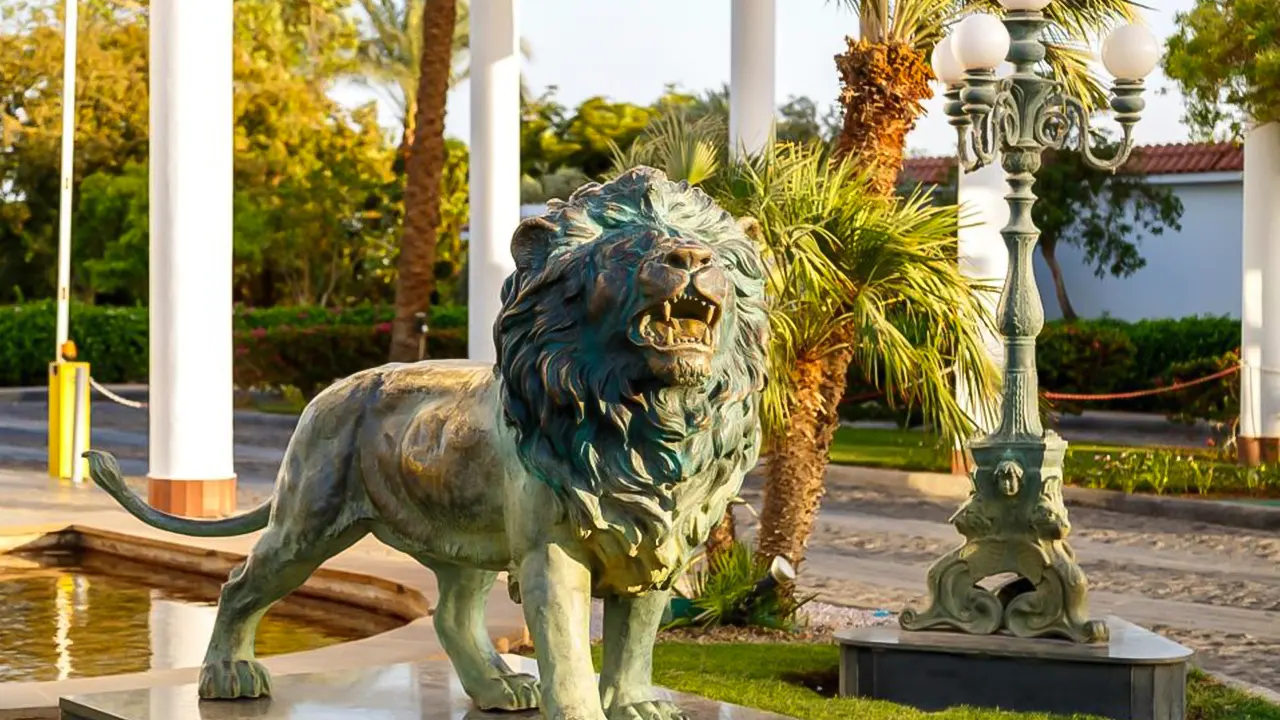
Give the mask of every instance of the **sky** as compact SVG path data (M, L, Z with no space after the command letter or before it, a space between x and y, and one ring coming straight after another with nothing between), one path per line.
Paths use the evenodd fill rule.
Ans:
M531 48L531 58L525 61L524 75L535 94L554 84L559 102L570 108L597 94L616 100L646 105L660 96L666 84L675 83L683 90L698 92L728 83L730 66L730 0L519 0L519 32ZM776 98L779 105L792 95L812 97L823 110L836 101L840 89L833 58L845 48L845 35L856 34L856 16L830 0L777 0L776 59ZM1147 108L1134 133L1138 144L1177 142L1189 139L1181 119L1182 101L1173 85L1158 70L1147 80ZM956 139L942 112L940 95L926 104L926 113L908 139L909 152L934 155L953 153ZM1195 0L1145 0L1144 20L1161 41L1173 32L1174 13L1188 10ZM449 94L445 134L465 140L469 137L469 86L465 82ZM339 91L339 98L354 102L373 97L366 91L348 87ZM384 104L384 123L395 126L394 116Z

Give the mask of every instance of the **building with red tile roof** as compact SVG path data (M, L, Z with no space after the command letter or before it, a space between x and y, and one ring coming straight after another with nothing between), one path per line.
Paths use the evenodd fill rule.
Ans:
M1244 160L1242 146L1235 143L1216 142L1212 143L1183 143L1148 145L1135 148L1133 155L1121 171L1141 171L1148 175L1180 175L1206 173L1242 172ZM940 185L946 183L955 163L955 157L930 156L905 159L901 179L924 184Z

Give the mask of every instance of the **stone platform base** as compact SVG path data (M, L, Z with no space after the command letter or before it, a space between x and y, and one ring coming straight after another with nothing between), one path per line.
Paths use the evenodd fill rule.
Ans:
M1119 618L1109 616L1110 643L1091 646L1055 640L1028 640L1005 636L980 636L943 632L909 632L897 627L877 627L846 630L835 635L841 646L840 694L886 700L932 711L960 705L1065 714L1084 713L1122 720L1184 720L1187 664L1193 651Z
M274 694L270 699L231 701L199 701L195 684L178 685L60 698L61 720L335 720L339 718L374 718L382 720L483 720L487 719L534 720L541 716L535 711L523 713L486 713L474 709L446 661L426 661L327 673L292 675L273 678ZM692 720L788 720L783 716L729 705L682 694L660 691L664 698L676 701ZM505 656L514 671L537 675L536 664L524 657Z

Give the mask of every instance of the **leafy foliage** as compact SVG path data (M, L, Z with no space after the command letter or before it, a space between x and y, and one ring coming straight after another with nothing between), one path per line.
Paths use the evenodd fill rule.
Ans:
M1184 118L1201 137L1208 138L1223 134L1241 138L1250 122L1280 122L1280 0L1197 0L1191 11L1176 14L1176 33L1168 39L1164 65L1165 74L1177 83L1188 102Z
M383 365L386 361L391 340L390 322L372 326L326 325L299 328L286 326L237 332L234 338L235 348L234 375L235 385L242 389L275 389L288 387L297 388L305 398L310 398L335 381L362 370ZM466 334L459 330L441 330L428 335L427 352L433 358L466 358Z
M1137 350L1132 340L1119 328L1084 324L1048 324L1042 331L1037 340L1037 371L1042 387L1053 392L1095 394L1136 389L1132 385ZM1084 408L1078 403L1058 401L1053 404L1056 410L1078 413Z
M392 151L377 124L373 106L345 110L326 94L327 83L354 68L358 32L343 0L239 0L235 9L235 292L239 300L255 303L348 303L357 297L378 300L389 296L388 263L394 259L394 241ZM148 105L139 89L147 86L148 27L146 14L126 0L106 0L86 7L80 22L76 140L73 293L81 299L132 303L146 300L147 234L146 201ZM54 0L17 0L7 4L0 28L0 119L0 301L45 296L55 287L62 71L62 28Z
M380 334L369 335L366 330L390 324L395 312L390 305L361 305L339 311L316 306L260 308L237 307L232 320L237 346L246 338L270 338L252 346L259 349L267 342L283 343L307 329L313 332L301 341L316 358L325 358L324 365L297 377L304 379L314 372L322 376L340 369L331 379L384 362L387 345ZM91 362L94 378L104 383L145 382L148 375L148 310L144 307L107 307L71 303L71 326L81 359ZM55 304L51 299L0 308L0 386L43 386L54 342ZM429 348L437 357L465 357L466 308L454 305L432 307L429 325L433 334ZM305 385L290 374L299 370L262 363L250 371L245 361L259 362L263 355L259 353L248 358L236 357L238 383L250 381L245 373L268 378L270 384L299 386ZM306 358L302 350L284 349L279 352L285 357ZM310 347L328 342L335 343L332 349Z
M1070 245L1083 249L1086 263L1092 266L1096 276L1128 277L1147 264L1133 238L1138 231L1159 237L1167 227L1179 232L1183 205L1177 195L1168 187L1149 184L1142 173L1130 169L1114 174L1089 167L1079 153L1063 152L1050 154L1036 178L1035 190L1041 199L1032 208L1033 221L1040 230L1039 248L1053 275L1057 299L1064 318L1075 319L1077 315L1071 305L1056 253L1061 245ZM1098 150L1099 156L1110 157L1119 149L1117 143L1104 143Z
M690 590L688 594L696 614L691 617L678 618L667 626L676 627L694 625L705 627L735 626L742 627L757 627L782 630L795 630L798 626L797 613L811 598L796 599L792 594L776 592L776 588L757 595L755 588L770 575L769 563L757 557L745 543L735 542L722 552L715 554L708 559L705 567L689 575Z

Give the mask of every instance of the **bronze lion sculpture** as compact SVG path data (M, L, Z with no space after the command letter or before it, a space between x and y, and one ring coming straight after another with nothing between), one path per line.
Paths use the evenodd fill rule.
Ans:
M605 184L590 183L519 226L510 242L516 269L502 286L502 310L494 328L498 362L438 361L386 365L337 381L307 405L285 453L272 500L240 516L208 521L184 519L154 510L126 487L112 456L89 452L92 478L137 518L157 528L193 536L226 536L266 530L222 588L215 626L198 681L200 697L226 699L269 695L271 679L254 657L255 625L271 605L302 584L319 565L370 533L434 571L440 588L433 624L466 692L481 709L541 709L551 718L655 720L682 716L650 687L652 646L673 585L758 460L760 446L759 403L766 380L768 327L763 265L758 249L733 218L701 191L648 168L636 168ZM494 649L485 627L485 598L503 570L534 638L540 679L514 673ZM592 596L604 599L604 660L597 686L589 648L589 609Z

